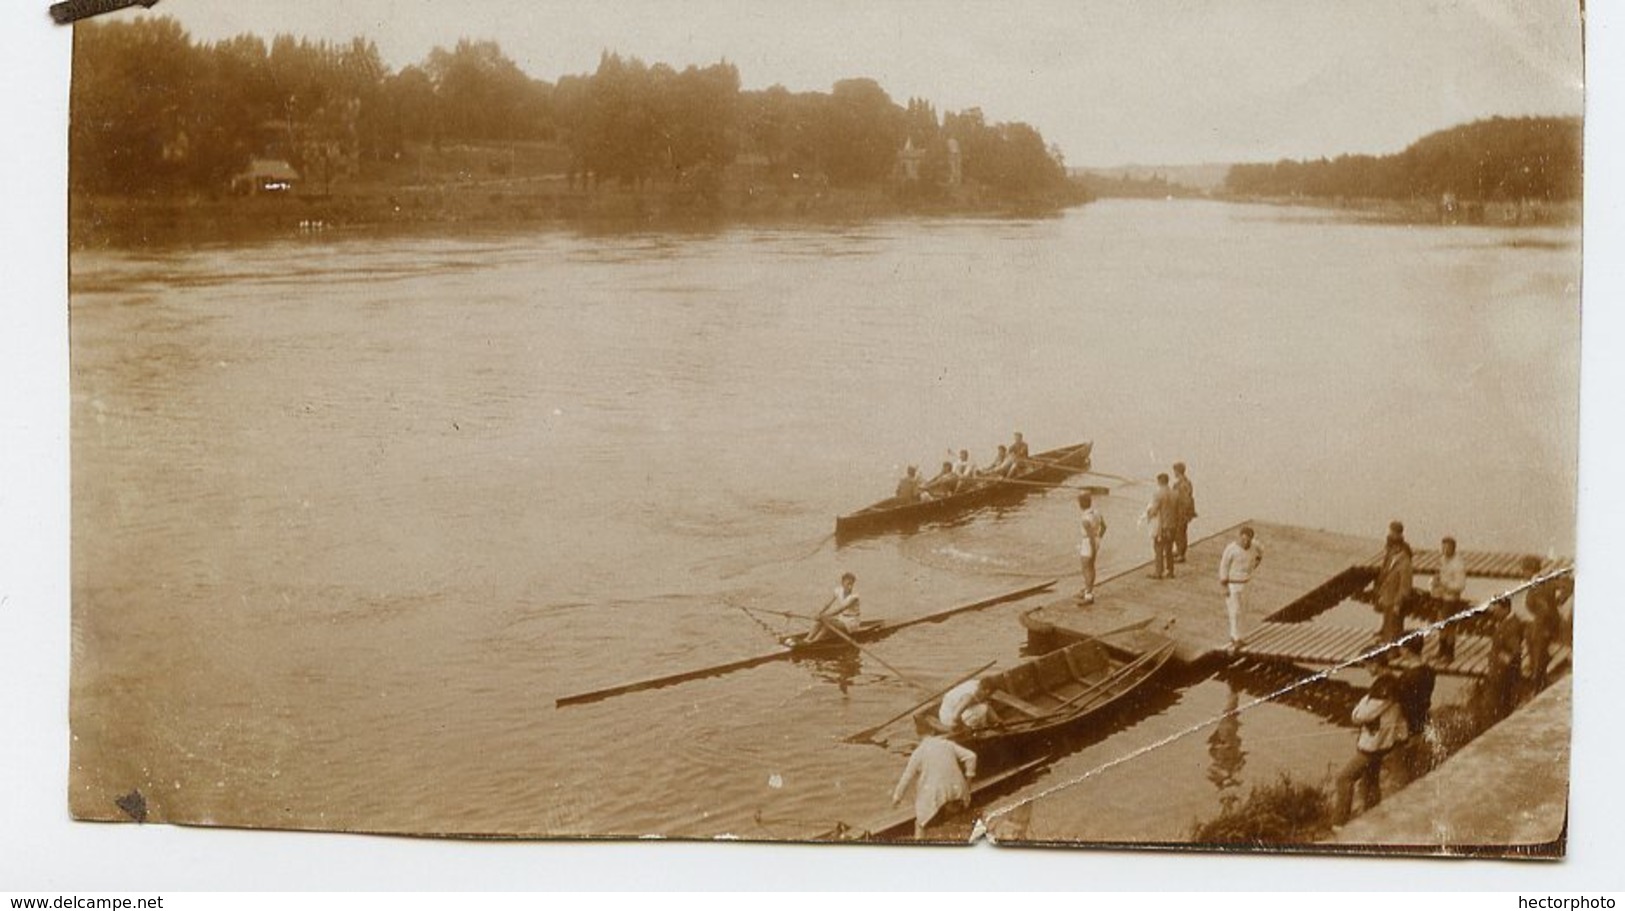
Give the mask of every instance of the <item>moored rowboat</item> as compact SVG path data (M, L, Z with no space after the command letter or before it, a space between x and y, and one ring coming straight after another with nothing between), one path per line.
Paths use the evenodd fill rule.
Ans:
M1148 650L1134 656L1090 638L1031 660L1000 673L986 676L994 719L980 728L949 730L938 719L940 699L915 714L916 730L923 735L943 735L980 754L993 747L1027 741L1071 727L1119 702L1152 678L1168 661L1174 650L1174 642L1166 637L1139 630L1139 641L1156 643Z
M1072 475L1090 469L1092 442L1085 442L1035 454L1030 457L1028 469L1008 479L994 478L977 478L975 487L940 498L903 502L894 497L882 500L855 512L837 517L836 534L838 538L847 538L916 526L931 521L940 521L989 504L1019 498L1046 484L1059 482Z

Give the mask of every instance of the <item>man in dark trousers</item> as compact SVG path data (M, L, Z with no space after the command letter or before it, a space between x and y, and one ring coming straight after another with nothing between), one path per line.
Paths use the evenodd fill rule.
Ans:
M1491 645L1485 680L1480 682L1479 701L1480 722L1487 726L1505 717L1514 707L1520 680L1524 633L1524 622L1512 612L1510 600L1498 597L1491 605L1490 612Z
M1377 577L1375 589L1375 605L1382 617L1380 641L1387 643L1396 642L1403 632L1404 624L1403 612L1412 595L1413 575L1412 550L1404 538L1404 528L1400 521L1392 521L1389 527L1382 564Z
M1526 626L1524 642L1529 660L1528 689L1530 696L1539 692L1546 687L1552 642L1559 638L1562 619L1559 608L1573 592L1567 576L1556 576L1535 584L1525 595L1525 608L1529 618ZM1527 556L1521 566L1526 578L1533 579L1540 575L1543 563L1538 557Z
M1398 700L1406 722L1407 734L1405 755L1407 771L1412 778L1427 771L1431 750L1427 742L1426 734L1437 677L1436 671L1424 660L1422 636L1418 633L1405 638L1393 664L1398 670L1397 680Z
M1148 523L1154 547L1155 567L1153 579L1170 579L1174 577L1173 549L1175 509L1174 494L1170 487L1169 476L1160 472L1157 476L1157 486L1142 518Z
M1186 473L1188 468L1184 462L1175 462L1172 467L1173 472L1172 489L1174 494L1173 557L1175 563L1185 563L1188 546L1188 527L1197 515L1194 498L1194 488Z

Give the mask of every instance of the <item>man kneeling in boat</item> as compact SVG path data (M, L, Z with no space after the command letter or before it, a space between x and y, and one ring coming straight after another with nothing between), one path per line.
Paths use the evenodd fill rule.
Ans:
M973 678L958 685L945 694L940 704L938 718L940 725L949 732L981 728L997 720L988 701L992 687L985 678Z
M923 837L925 829L945 807L951 812L969 808L971 793L968 779L976 776L977 757L975 753L943 737L926 736L913 752L892 796L893 806L899 804L911 782L915 787L915 837Z
M814 619L813 626L803 641L811 643L832 639L841 639L841 633L849 634L860 625L860 600L854 590L856 578L853 573L847 572L841 576L841 583L830 600Z

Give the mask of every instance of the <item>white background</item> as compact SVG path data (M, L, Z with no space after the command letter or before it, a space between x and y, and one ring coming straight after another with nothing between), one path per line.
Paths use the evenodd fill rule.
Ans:
M68 363L66 284L66 119L71 31L51 25L44 0L8 0L0 14L0 403L0 892L344 889L745 888L1357 889L1616 890L1625 882L1625 758L1621 722L1625 572L1618 550L1624 535L1625 474L1618 469L1625 384L1621 251L1621 125L1620 4L1593 4L1589 12L1587 198L1579 601L1587 605L1578 628L1570 856L1562 863L1416 860L1004 849L846 848L728 844L497 843L75 823L67 816L69 600Z

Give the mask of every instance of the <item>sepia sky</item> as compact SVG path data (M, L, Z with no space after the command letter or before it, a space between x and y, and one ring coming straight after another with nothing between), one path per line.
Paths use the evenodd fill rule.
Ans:
M212 41L247 31L343 40L359 35L375 40L389 65L398 69L461 37L496 40L530 75L552 81L564 74L592 72L604 48L679 67L727 59L738 65L745 89L827 90L838 78L873 77L899 102L925 96L941 111L980 106L990 120L1025 120L1061 146L1070 165L1177 164L1396 151L1430 131L1491 115L1577 114L1582 112L1580 15L1575 0L1157 0L1129 3L822 0L806 3L754 0L639 0L615 2L368 0L247 4L207 0L165 0L151 12L178 18L196 39Z

